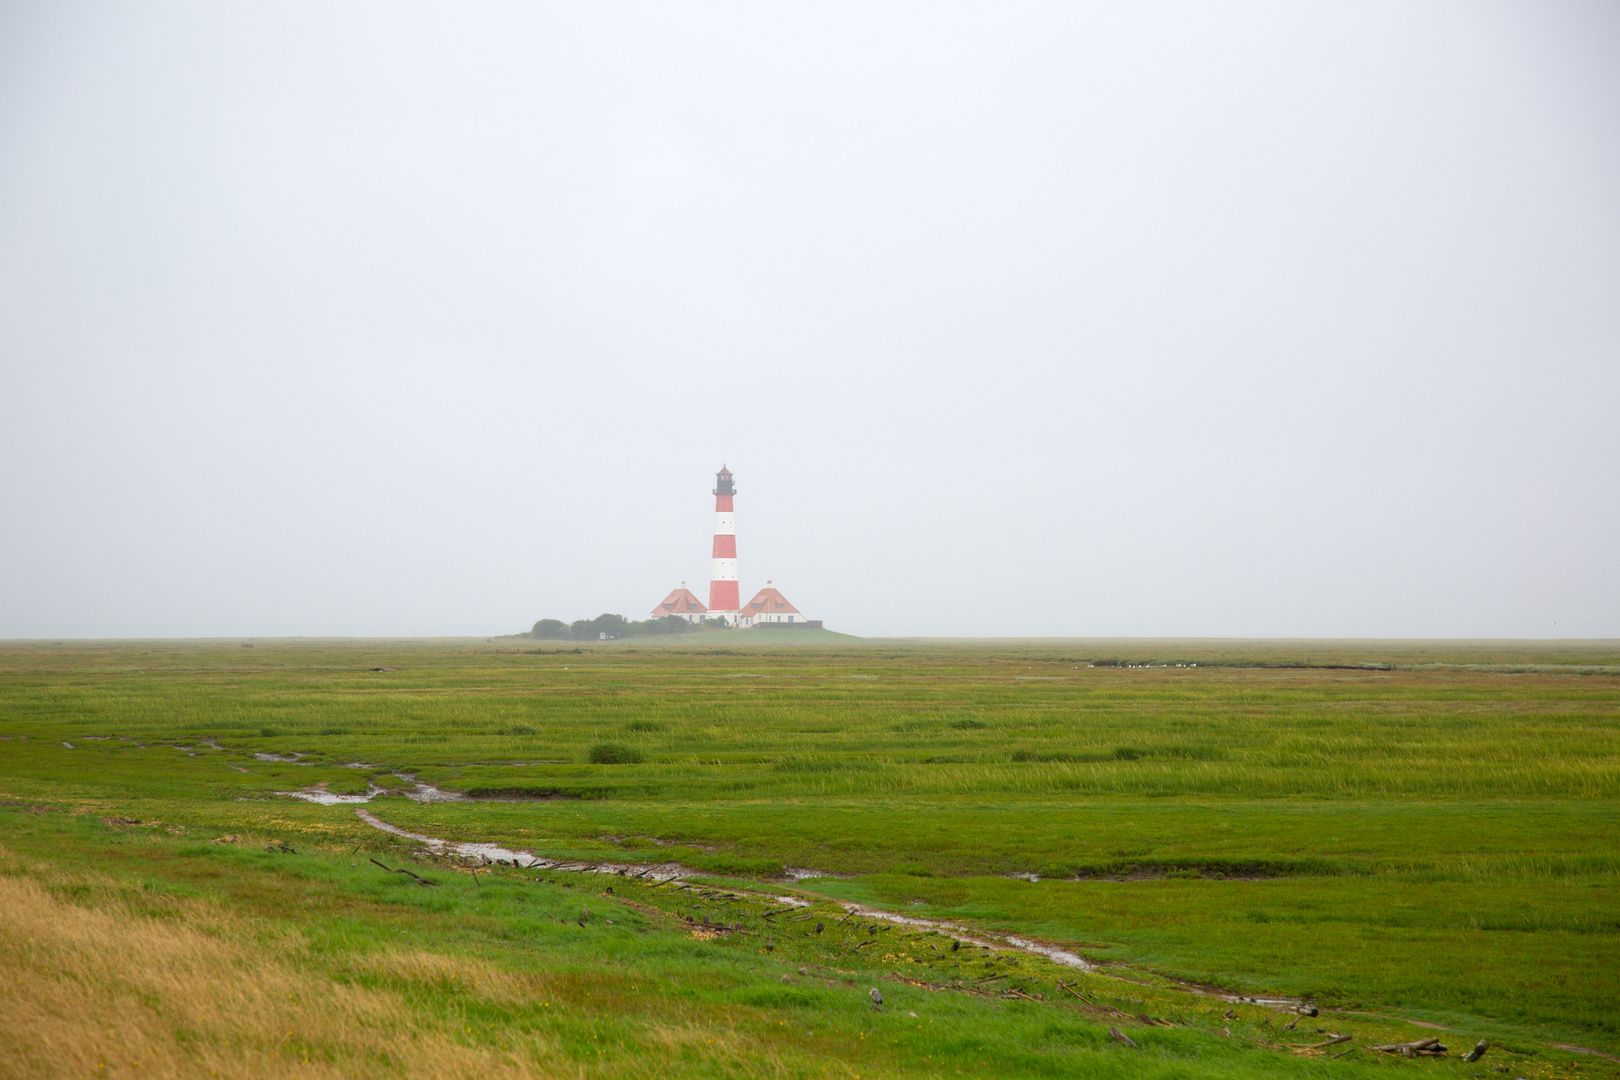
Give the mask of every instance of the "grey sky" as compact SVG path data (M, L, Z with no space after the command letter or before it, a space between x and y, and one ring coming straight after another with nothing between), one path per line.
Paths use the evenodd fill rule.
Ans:
M807 615L861 634L1620 636L1620 5L1551 3L887 5L5 4L0 26L0 637L488 633L615 611L639 617L683 578L706 597L714 470L734 469L743 595L772 578Z

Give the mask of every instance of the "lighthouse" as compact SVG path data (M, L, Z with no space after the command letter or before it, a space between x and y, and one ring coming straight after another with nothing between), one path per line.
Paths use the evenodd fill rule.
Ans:
M735 492L733 474L723 465L717 476L717 483L713 493L716 498L716 510L709 603L709 617L723 618L735 625L738 618L739 595L733 501Z
M808 620L769 582L745 605L740 602L734 516L735 476L723 465L716 475L716 485L712 493L716 496L710 591L708 609L684 586L671 592L651 613L652 620L664 620L673 615L700 626L717 620L733 628L821 631L823 624L820 620Z

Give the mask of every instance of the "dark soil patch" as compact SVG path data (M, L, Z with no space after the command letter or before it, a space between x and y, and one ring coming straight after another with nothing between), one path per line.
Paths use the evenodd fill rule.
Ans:
M1240 860L1194 863L1123 862L1107 865L1077 867L1072 875L1074 880L1132 882L1178 878L1190 879L1251 881L1300 876L1327 876L1342 873L1343 869L1324 860L1303 859L1299 860ZM1059 876L1042 874L1042 878Z
M11 810L31 814L42 814L55 812L60 808L53 806L26 802L7 797L0 797L0 810Z
M500 787L477 787L469 788L462 792L468 799L483 801L538 801L573 800L591 797L590 793L551 787L546 788L525 786L502 786Z

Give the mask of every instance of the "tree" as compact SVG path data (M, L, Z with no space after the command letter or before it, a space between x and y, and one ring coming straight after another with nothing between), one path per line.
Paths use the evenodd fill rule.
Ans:
M541 640L566 640L589 641L601 640L604 634L610 639L677 634L731 628L723 619L706 619L698 623L692 623L675 614L641 621L631 621L620 615L605 613L594 619L576 621L570 624L554 619L542 619L535 623L528 636Z
M592 620L579 620L570 625L570 635L577 640L599 640L604 634L610 639L622 637L628 621L622 616L609 613L605 613Z

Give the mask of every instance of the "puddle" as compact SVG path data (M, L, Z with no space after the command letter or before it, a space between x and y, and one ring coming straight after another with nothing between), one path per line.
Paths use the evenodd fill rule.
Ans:
M464 794L444 791L430 785L417 782L415 791L405 792L405 797L416 802L425 804L458 801L468 801L468 797Z
M994 950L1012 950L1040 956L1067 967L1089 972L1096 971L1097 967L1078 955L1071 952L1018 937L990 935L947 922L902 915L850 902L838 901L851 914L911 927L941 931L968 945Z
M1094 971L1096 967L1077 954L1051 946L1016 937L1008 936L1003 941L1023 951L1043 956L1056 963L1081 970Z
M426 804L457 801L468 801L468 796L457 792L449 792L419 781L411 774L395 773L393 775L414 785L416 790L412 792L405 792L405 797L415 802Z
M365 795L339 795L325 791L325 784L319 784L296 791L278 791L273 794L328 805L351 804L363 804L390 793L390 789L369 783ZM417 803L426 804L460 801L467 801L468 797L460 793L446 791L416 780L408 774L393 774L399 778L414 785L414 791L395 792ZM259 759L286 760L263 754L254 754ZM350 768L373 768L356 762Z
M255 752L253 756L258 760L264 762L298 763L300 758L308 755L301 753L282 755L260 752Z
M947 933L965 944L993 950L1011 950L1039 956L1066 967L1087 972L1100 972L1101 968L1073 952L1018 936L989 934L947 922L901 915L850 902L838 901L847 911L860 916L917 928L932 929ZM1188 983L1177 982L1180 989L1229 1002L1279 1008L1292 1008L1306 1004L1303 999L1260 997L1229 994Z
M1276 1008L1291 1008L1306 1004L1304 999L1288 998L1258 997L1205 991L1201 988L1180 984L1186 989L1216 997L1224 1001L1237 1004L1248 1004Z
M677 863L641 864L593 863L577 861L551 860L523 850L508 849L493 843L471 842L452 842L408 831L383 821L364 809L356 809L357 816L368 825L394 835L421 843L437 854L445 854L492 863L526 868L630 876L657 881L669 881L699 874L696 870Z
M694 876L703 876L703 872L676 862L653 864L627 864L548 859L520 849L509 849L494 843L482 842L454 842L408 831L383 821L365 809L356 809L356 815L367 824L384 832L421 843L432 852L485 862L522 868L623 876L655 881L675 881ZM794 907L809 907L812 901L797 897L756 893L735 889L725 889L729 893Z
M387 790L371 784L364 795L347 795L328 792L321 786L303 789L299 791L278 791L273 794L295 798L322 805L336 805L365 803Z
M837 878L841 876L827 872L808 868L784 867L784 876L790 880L795 882L823 878Z
M75 748L72 743L67 741L63 741L62 744L65 748L74 749Z

